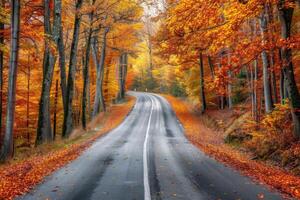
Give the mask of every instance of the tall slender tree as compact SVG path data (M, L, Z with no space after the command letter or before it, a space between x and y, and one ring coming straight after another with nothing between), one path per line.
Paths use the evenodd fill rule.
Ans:
M264 93L265 109L266 113L270 113L271 112L273 108L273 104L271 91L270 76L270 63L268 55L266 51L264 49L261 54L263 66L263 75ZM268 20L267 22L268 16L267 18L268 12L268 5L264 4L264 8L262 13L260 17L260 26L263 44L264 42L265 44L268 40L267 36Z
M6 122L6 126L3 145L1 149L0 160L4 161L13 154L13 130L14 124L15 104L16 92L17 70L18 65L19 43L20 20L20 0L11 0L11 7L12 10L11 15L11 41L10 56L9 73L8 88L7 105Z
M3 123L2 119L3 109L3 76L4 58L4 54L3 50L0 50L0 141L2 138L2 127ZM0 21L0 45L4 45L4 22L2 21ZM1 10L4 9L4 0L0 0L0 8ZM0 143L1 145L1 140Z
M53 139L51 124L50 101L50 94L53 76L55 60L53 53L50 46L53 39L52 35L51 24L51 4L50 0L44 0L44 24L45 44L44 48L43 69L43 76L42 89L41 96L39 104L39 110L38 125L37 129L36 146L45 142L51 142Z
M90 55L92 39L93 29L93 24L94 12L93 10L90 14L90 22L88 30L87 39L85 49L86 47L85 55L85 59L83 63L84 64L83 75L83 86L82 105L82 125L85 130L86 128L86 122L87 124L86 114L87 106L88 94L89 74L89 69ZM95 0L93 0L92 6L93 4L94 6Z
M200 52L199 59L200 75L200 90L201 106L201 113L204 113L206 110L207 106L206 101L205 90L204 71L204 67L203 58L203 54L204 53Z
M61 84L60 82L62 93L63 105L65 108L66 100L66 91L67 89L66 82L67 76L66 78L65 59L65 51L63 34L62 19L62 1L60 0L54 0L54 11L53 34L53 38L57 46L58 51L59 55L60 76L60 78Z
M283 47L281 50L282 59L283 63L283 67L284 79L285 85L287 89L288 97L290 100L291 110L294 128L294 134L299 140L300 138L300 96L295 79L294 70L292 59L292 50L288 47ZM278 2L278 6L279 14L281 25L281 37L286 40L290 38L291 36L291 31L292 21L294 10L294 8L290 6L286 5L286 1L284 0L279 0Z
M99 113L100 109L101 106L104 112L106 110L106 106L104 100L103 93L103 89L104 69L106 55L107 41L107 34L109 33L110 29L110 27L105 27L103 33L103 35L101 45L101 50L100 59L97 58L98 47L97 44L98 44L97 39L94 41L93 48L93 56L96 63L97 68L96 83L96 91L94 103L93 115L94 117Z
M65 104L66 104L64 111L63 131L62 134L63 137L67 137L69 136L71 132L73 127L72 112L72 106L74 91L74 85L76 69L77 59L77 50L79 39L79 34L81 22L81 18L82 18L80 11L83 1L84 0L77 0L75 8L76 8L76 11L74 25L73 37L71 47L69 66L69 70L67 86L66 100Z

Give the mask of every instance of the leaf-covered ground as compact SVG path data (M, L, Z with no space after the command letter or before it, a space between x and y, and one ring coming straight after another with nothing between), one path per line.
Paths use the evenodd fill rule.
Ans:
M300 177L294 175L278 167L272 166L260 161L251 160L250 155L244 152L241 152L225 144L224 141L223 135L206 127L201 122L201 117L193 112L190 105L182 100L169 96L165 96L170 103L180 121L184 126L186 135L191 142L205 153L219 161L236 169L243 174L251 177L259 183L268 185L272 188L281 191L287 198L290 197L300 199Z
M67 140L63 140L50 144L39 147L31 151L34 151L32 156L8 163L0 166L0 200L7 200L12 199L17 196L26 193L36 185L42 181L44 177L49 175L54 171L60 168L75 159L98 138L111 130L121 123L132 108L135 102L134 98L130 98L128 102L120 105L116 105L112 106L107 114L101 115L89 124L89 129L87 132L77 131L74 136Z

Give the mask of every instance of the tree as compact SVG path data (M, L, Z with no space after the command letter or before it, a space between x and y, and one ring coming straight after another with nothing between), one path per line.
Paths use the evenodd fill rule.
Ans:
M11 42L9 72L8 92L7 103L6 126L3 146L1 147L0 161L4 161L13 154L13 134L14 122L15 104L16 92L17 70L18 65L19 43L20 18L20 0L11 0L11 7L12 10L11 15Z
M300 96L295 79L293 64L292 59L292 49L288 47L285 46L281 48L281 55L283 63L283 71L285 79L284 80L287 90L289 100L290 98L291 106L291 110L294 127L294 134L299 140L300 136ZM278 6L279 14L281 25L281 35L282 39L288 40L291 36L291 30L292 20L294 9L293 7L286 5L287 1L283 0L279 0L278 2Z
M66 82L67 76L66 78L65 61L65 50L63 36L62 17L62 1L60 0L54 0L54 13L53 32L53 38L57 46L57 47L59 54L60 77L61 81L60 86L61 84L62 96L64 108L66 105L66 92L67 88L66 86Z
M37 129L36 146L45 142L50 142L53 140L53 136L51 126L50 100L50 92L52 83L55 61L54 56L50 46L53 39L52 35L51 24L51 15L50 0L44 0L44 27L45 39L43 67L43 79L41 96L39 104L39 110L38 125Z
M86 44L85 61L83 62L84 66L83 73L83 87L82 106L82 125L85 130L86 128L86 122L87 124L86 115L86 111L87 97L89 78L89 71L90 53L92 40L93 26L94 11L93 10L90 14L90 24L88 29L88 33ZM95 0L93 0L92 6L93 4L94 6Z
M77 50L79 39L79 34L81 22L81 15L80 11L83 1L81 0L77 0L76 5L76 11L74 25L73 37L71 47L69 66L69 72L67 86L66 100L65 104L64 115L63 130L62 135L63 137L67 137L69 136L71 132L73 127L72 114L72 106L74 90L74 85L76 69L77 59Z
M266 113L270 113L272 111L273 107L272 96L271 92L270 75L270 63L267 52L264 49L261 54L263 66L263 75L264 91L265 109ZM263 11L260 17L260 26L262 38L262 42L265 43L266 43L268 39L267 36L267 26L268 28L267 16L269 12L268 8L270 7L264 3Z
M127 74L128 62L128 55L127 53L123 53L120 55L119 64L119 90L118 99L120 100L124 100L125 96L125 86Z
M206 102L205 92L204 77L204 72L203 59L203 55L201 51L199 57L200 74L200 89L201 105L201 113L204 113L207 107Z
M110 29L109 27L105 27L103 32L101 46L101 50L100 59L97 58L98 47L97 44L98 44L97 39L95 39L93 48L94 54L94 59L96 63L97 69L97 74L96 81L97 79L96 87L96 91L94 103L93 116L95 117L100 111L100 105L104 112L106 110L106 106L104 101L103 92L103 83L104 73L104 69L106 54L107 38L107 34L108 34Z

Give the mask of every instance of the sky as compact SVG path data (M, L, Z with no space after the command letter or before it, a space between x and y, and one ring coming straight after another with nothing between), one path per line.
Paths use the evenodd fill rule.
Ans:
M142 3L142 5L144 9L144 15L148 17L154 17L158 15L159 13L163 11L164 7L163 4L164 6L164 0L146 0L146 2Z

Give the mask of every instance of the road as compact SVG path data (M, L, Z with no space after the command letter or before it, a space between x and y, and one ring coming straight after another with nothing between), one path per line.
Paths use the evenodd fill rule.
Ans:
M210 158L200 151L189 142L184 135L184 131L167 101L160 96L146 93L135 93L130 94L137 97L136 105L122 124L108 134L98 140L76 160L48 177L44 181L28 194L18 199L25 200L45 199L54 200L133 200L173 200L177 199L188 200L215 200L219 199L226 200L253 200L258 199L258 194L263 194L265 200L282 199L279 194L270 191L264 186L256 184L248 178L241 175L236 171Z

